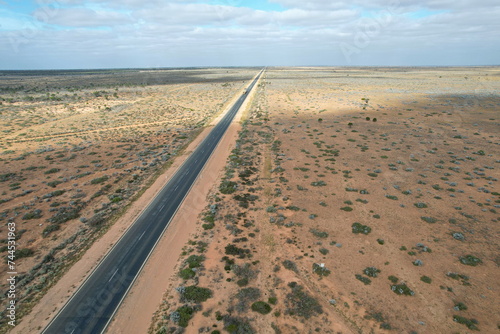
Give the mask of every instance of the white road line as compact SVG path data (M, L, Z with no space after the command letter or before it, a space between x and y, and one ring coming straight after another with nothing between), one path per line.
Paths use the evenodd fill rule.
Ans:
M178 187L177 185L174 189L174 191L176 191Z
M142 240L141 239L146 232L145 230L141 235L138 240Z
M160 207L159 211L163 209L166 204L164 204Z
M111 281L116 274L119 269L117 268L111 277L108 281L109 283Z

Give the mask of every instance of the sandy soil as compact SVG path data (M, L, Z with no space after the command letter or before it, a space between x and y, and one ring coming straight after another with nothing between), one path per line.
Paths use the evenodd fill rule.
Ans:
M209 204L216 204L215 228L206 230L199 227L195 238L187 244L150 329L154 333L185 332L244 331L251 333L386 333L441 333L496 332L500 324L498 295L499 237L499 146L500 70L496 68L360 69L303 68L299 69L270 69L251 109L250 121L240 133L238 151L231 153L224 178L237 183L237 192L226 195L217 190L209 196ZM182 289L193 285L212 290L211 297L204 301L187 300ZM204 258L191 279L178 276L189 268L189 257L194 254ZM269 311L259 308L265 315L251 309L256 301L268 303ZM249 201L249 194L258 197ZM200 249L199 242L208 244Z
M59 272L64 261L77 257L80 248L89 243L89 236L95 239L95 228L89 228L88 222L98 212L107 218L112 212L122 210L154 175L161 171L165 162L175 156L179 149L199 133L199 125L208 121L221 112L248 81L240 79L242 74L249 79L256 71L226 74L227 71L210 74L215 82L199 77L204 83L178 84L117 88L118 95L95 96L91 91L83 89L79 100L69 102L64 99L48 103L37 96L28 102L22 101L31 95L23 91L10 94L12 101L2 105L2 129L10 135L2 137L3 152L0 158L3 164L2 185L9 185L11 189L3 188L2 216L2 220L15 221L19 230L18 249L28 248L34 251L34 256L16 260L20 277L36 275L37 279L28 284L18 285L18 295L26 295L25 291L35 292L43 287L42 282L49 282L55 278L46 279L40 270L53 274ZM30 317L15 328L15 332L31 332L41 327L74 289L129 225L190 151L190 146L156 182L99 241L72 269L72 273L48 294ZM50 233L50 237L42 237L52 212L64 207L80 208L79 216L88 219L71 219L67 222L57 223L59 230ZM54 254L58 267L48 270L43 263L39 265L48 253ZM40 209L41 216L26 220L23 215ZM25 85L40 82L41 78L23 79ZM33 124L32 117L53 117ZM53 166L32 168L41 164L40 156L45 157L43 163ZM48 197L44 194L55 191L63 193ZM24 119L21 131L14 128ZM103 176L107 177L101 182L91 182ZM195 146L206 132L191 144ZM94 113L103 121L96 123ZM27 134L20 137L16 134L23 131ZM91 171L79 174L89 166ZM21 300L20 305L28 306L26 301ZM54 173L45 173L54 166ZM103 104L110 109L102 111ZM119 195L120 201L111 201ZM57 182L53 185L47 185L52 180ZM159 118L168 119L167 124ZM20 110L29 110L24 115ZM57 96L62 93L56 89ZM56 127L61 130L50 130Z
M160 305L165 288L171 283L171 277L175 275L176 265L184 247L196 230L197 225L197 217L207 204L206 199L209 193L217 185L216 181L219 180L226 160L234 144L240 127L239 122L252 98L252 92L238 113L219 144L175 216L164 235L128 294L107 330L107 333L146 333L150 325L155 312ZM189 151L197 146L198 140L190 145ZM224 112L214 120L213 125L226 113ZM206 135L212 129L208 128L200 137ZM229 105L235 102L240 94L236 94L235 98Z

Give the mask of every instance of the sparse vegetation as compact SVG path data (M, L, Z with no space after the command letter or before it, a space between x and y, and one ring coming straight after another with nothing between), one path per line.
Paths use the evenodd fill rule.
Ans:
M305 292L303 287L295 282L292 282L287 285L291 288L291 292L287 294L286 298L285 303L287 307L286 312L287 314L299 316L308 319L316 315L322 314L323 310L321 306L316 299L311 296L306 292Z
M459 258L461 264L472 266L476 266L482 263L482 260L472 255L467 255Z
M358 222L356 222L352 224L352 233L357 234L363 234L368 235L371 231L372 230L371 227L362 224Z

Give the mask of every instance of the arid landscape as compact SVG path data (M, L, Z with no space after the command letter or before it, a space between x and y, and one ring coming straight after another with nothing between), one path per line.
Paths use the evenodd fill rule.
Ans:
M16 224L16 269L18 273L17 289L19 318L32 307L62 273L81 256L82 252L114 222L171 163L178 154L219 114L255 73L253 69L175 70L69 71L52 71L2 72L0 79L0 119L2 135L0 140L1 190L0 203L2 243L2 253L6 261L8 254L7 237L9 221ZM7 289L7 270L1 271L2 291ZM3 331L7 319L2 317Z
M498 186L499 148L500 70L496 68L273 68L266 71L236 145L227 162L225 176L200 215L198 231L192 235L177 266L178 277L173 277L150 329L150 333L314 333L448 333L497 332L500 325L498 291L500 195Z
M232 145L224 170L210 171L222 175L214 184L202 210L179 259L168 262L176 271L160 289L165 295L155 314L133 314L149 324L149 333L449 333L498 332L500 325L499 277L500 165L500 67L456 68L295 68L267 68L240 122L239 138ZM234 67L230 69L202 69L47 72L0 72L0 193L0 217L4 259L7 255L7 223L16 222L19 317L28 312L94 241L102 237L154 180L165 172L193 139L221 112L259 70ZM7 269L0 274L3 292L7 289ZM4 316L0 332L9 331Z

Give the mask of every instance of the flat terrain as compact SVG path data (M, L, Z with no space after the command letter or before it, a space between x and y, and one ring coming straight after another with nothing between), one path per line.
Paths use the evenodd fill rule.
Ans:
M17 250L16 257L18 309L18 318L28 311L61 273L78 258L83 251L110 226L130 203L134 200L165 170L188 143L196 137L256 73L254 69L188 69L182 70L71 71L37 72L2 72L0 78L0 148L1 182L0 211L2 242L7 243L7 222L16 223ZM0 273L2 282L6 282L6 271ZM7 247L2 247L2 254L7 257Z
M225 174L218 188L209 195L207 206L199 216L199 223L177 265L177 273L165 288L164 300L150 327L150 333L210 332L253 333L448 333L497 332L500 325L499 278L500 163L499 133L500 125L500 68L273 68L267 70L226 166Z

